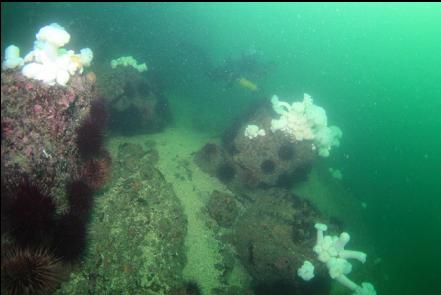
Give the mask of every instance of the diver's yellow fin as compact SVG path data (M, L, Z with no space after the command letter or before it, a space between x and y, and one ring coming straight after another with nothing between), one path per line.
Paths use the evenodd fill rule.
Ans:
M236 79L237 84L242 87L254 92L255 91L257 91L259 89L257 85L251 81L243 77Z

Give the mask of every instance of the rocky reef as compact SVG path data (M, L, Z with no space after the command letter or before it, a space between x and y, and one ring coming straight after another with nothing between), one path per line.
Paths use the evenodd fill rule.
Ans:
M155 167L158 157L154 142L148 141L143 144L137 144L121 142L113 152L114 166L112 174L112 185L98 198L95 211L95 215L90 226L90 245L88 254L84 259L79 269L71 274L69 281L63 284L56 294L91 294L95 293L110 294L168 294L183 284L182 271L186 261L184 250L184 241L186 233L186 218L183 214L183 209L170 184L165 181L160 171Z
M327 294L330 284L326 277L325 269L318 270L319 274L314 280L307 284L296 275L297 270L303 263L304 259L314 259L314 254L312 250L315 240L314 221L324 218L310 203L295 196L284 190L272 189L268 191L261 191L249 196L253 201L246 204L246 208L233 227L232 243L238 255L241 262L253 279L253 284L256 294L269 294L261 291L269 288L273 290L271 294L290 294L276 291L284 289L299 292L303 294Z
M306 260L317 262L313 249L316 238L314 223L328 220L331 227L337 228L338 222L325 216L308 201L292 193L289 189L306 180L314 162L319 154L313 138L289 136L283 131L273 129L276 114L273 103L264 101L258 103L240 117L224 134L222 143L208 142L194 155L194 162L206 173L216 178L228 187L232 194L213 191L206 204L206 210L211 228L217 233L217 237L222 244L223 267L226 281L231 277L234 268L243 267L251 280L247 289L241 290L242 294L249 293L258 294L329 294L332 282L328 279L326 268L320 265L316 270L316 275L311 281L306 282L296 274ZM227 282L219 294L230 294L232 286Z
M95 97L93 74L73 77L68 87L45 85L39 81L26 78L17 71L8 70L1 73L1 89L2 147L1 152L4 186L5 192L12 192L25 180L34 184L45 194L51 195L61 205L65 205L64 194L64 186L66 182L81 177L82 164L76 140L78 129L90 111L92 101Z
M171 121L171 115L169 108L168 101L152 77L153 73L142 74L132 67L118 67L113 69L109 67L102 67L99 71L99 77L97 83L100 91L106 99L109 105L112 119L109 128L113 131L123 134L129 135L139 133L154 132L159 131Z
M293 141L280 132L268 132L263 136L257 136L252 138L245 136L248 124L257 123L269 130L271 124L272 110L269 104L265 103L258 107L231 128L225 132L229 133L224 138L223 144L208 143L195 154L195 161L202 170L217 178L234 190L250 190L267 187L288 187L297 181L305 179L315 157L315 153L312 148L311 141Z

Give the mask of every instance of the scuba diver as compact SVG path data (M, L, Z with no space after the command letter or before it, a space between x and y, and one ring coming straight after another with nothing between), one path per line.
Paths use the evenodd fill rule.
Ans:
M263 53L253 48L241 54L240 58L227 58L222 65L214 67L208 72L208 76L214 81L221 81L225 82L227 87L231 87L235 84L252 92L257 92L261 90L254 81L261 79L274 69L275 65L273 62L267 62L263 61Z

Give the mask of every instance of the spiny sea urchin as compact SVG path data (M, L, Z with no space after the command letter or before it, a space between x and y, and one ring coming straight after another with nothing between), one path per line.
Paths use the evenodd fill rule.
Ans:
M11 236L15 238L16 242L21 246L35 246L39 245L47 234L50 233L54 225L54 217L56 206L50 197L40 192L39 188L27 182L19 186L15 195L6 202L6 218Z
M83 253L86 247L87 232L86 225L86 221L75 215L70 213L61 216L58 221L54 232L54 236L53 245L56 255L66 262L70 262L75 260L79 258Z
M82 168L81 175L82 180L90 187L95 190L101 188L106 182L110 173L111 159L109 155L105 154L102 158L90 159L85 162Z
M90 212L93 206L93 191L83 180L77 180L70 183L66 186L66 191L69 204L70 212L75 215L79 216L81 219L88 220L90 215Z
M50 294L58 285L62 279L62 266L60 260L53 255L46 249L23 249L12 246L4 250L2 254L1 271L1 282L2 294L19 295L42 294Z
M104 132L101 124L97 123L92 117L88 116L83 121L77 131L76 143L81 157L83 159L88 159L93 158L99 155L102 150L104 139Z
M107 125L109 117L109 113L107 105L104 99L100 98L96 99L91 102L91 106L89 116L100 129L103 130L107 127Z

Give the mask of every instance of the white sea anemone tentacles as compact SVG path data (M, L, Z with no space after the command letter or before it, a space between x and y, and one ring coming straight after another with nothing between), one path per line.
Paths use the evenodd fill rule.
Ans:
M328 126L326 113L324 109L314 104L311 95L305 94L302 102L295 102L291 104L280 100L275 94L271 100L273 109L280 117L271 121L271 132L281 131L294 141L298 141L309 140L313 142L313 149L317 150L319 155L323 157L328 157L330 153L331 148L335 146L339 146L342 135L342 131L336 126Z
M73 75L77 73L82 73L84 67L90 66L93 56L93 51L89 48L82 49L78 55L72 50L68 50L62 47L70 41L70 34L61 26L55 23L53 23L40 29L36 36L36 40L32 51L26 54L24 58L19 58L19 48L12 45L7 48L5 54L5 60L2 65L2 70L11 69L23 66L21 73L28 78L39 80L48 85L60 85L65 86Z

